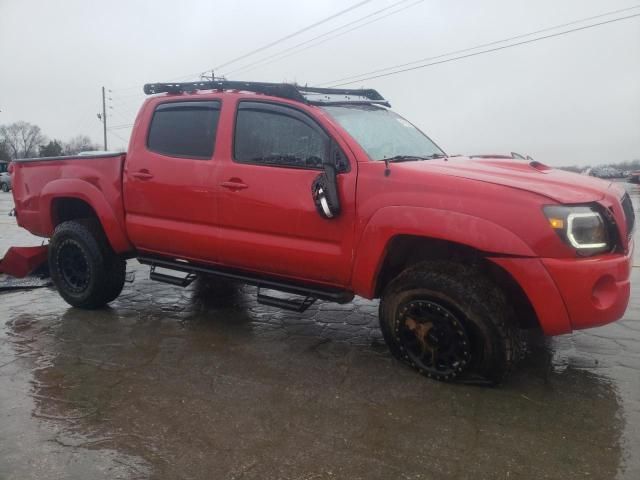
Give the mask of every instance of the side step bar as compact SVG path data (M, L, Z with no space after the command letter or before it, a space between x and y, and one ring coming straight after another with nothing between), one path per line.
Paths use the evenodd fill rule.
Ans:
M258 303L300 313L305 311L316 302L317 297L307 296L299 300L279 298L261 293L261 287L258 285L257 299Z
M192 283L195 279L196 275L192 273L188 273L185 277L179 277L157 272L156 270L156 266L152 264L150 274L150 279L152 280L170 284L182 287L186 287Z
M349 303L354 297L353 292L312 284L298 283L271 277L261 276L238 270L217 267L180 261L174 259L146 256L142 256L137 259L142 264L151 266L151 279L180 286L188 286L198 274L212 275L235 280L258 287L258 303L301 312L307 309L318 299L339 303ZM267 289L297 295L305 298L298 300L283 299L261 293L261 289ZM162 268L187 273L187 277L179 277L157 272L155 268Z

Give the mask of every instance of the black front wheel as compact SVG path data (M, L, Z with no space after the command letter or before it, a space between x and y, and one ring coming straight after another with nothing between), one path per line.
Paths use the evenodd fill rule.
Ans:
M61 296L72 306L87 309L99 308L114 300L120 293L124 285L126 270L126 263L124 259L113 252L98 221L94 219L83 219L64 222L57 226L49 246L49 266L51 277Z
M449 261L434 261L419 264L404 271L389 284L385 290L380 304L380 324L384 338L393 355L410 365L424 375L437 380L446 381L480 377L494 383L502 382L510 372L520 355L520 333L514 321L514 316L503 292L476 268Z
M2 183L0 188L1 188L2 191L6 193L9 192L9 187L7 183Z

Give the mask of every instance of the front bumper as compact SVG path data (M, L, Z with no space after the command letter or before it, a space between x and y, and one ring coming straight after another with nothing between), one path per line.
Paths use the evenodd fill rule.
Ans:
M583 329L606 324L620 319L625 313L630 295L630 278L632 266L633 249L634 245L630 243L627 255L607 255L586 259L576 260L542 259L543 264L556 283L566 306L573 329Z
M546 335L557 335L581 329L603 325L620 319L624 314L628 304L630 293L630 280L633 252L632 242L626 254L613 254L581 259L523 258L491 258L492 261L508 271L521 287L528 298L537 316L539 324Z

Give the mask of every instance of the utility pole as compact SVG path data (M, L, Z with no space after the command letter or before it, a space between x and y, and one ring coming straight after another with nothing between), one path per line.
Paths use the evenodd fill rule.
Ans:
M105 88L103 85L102 90L102 119L103 123L104 145L104 151L108 150L107 141L107 122L106 105L105 92Z

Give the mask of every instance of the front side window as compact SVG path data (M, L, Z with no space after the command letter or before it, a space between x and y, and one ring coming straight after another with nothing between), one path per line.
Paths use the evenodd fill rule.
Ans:
M366 152L372 160L382 160L402 156L432 157L445 154L440 148L412 124L392 111L385 108L372 105L341 105L323 107L360 145Z
M328 135L308 117L295 109L277 105L261 104L257 102L241 102L238 108L235 131L234 146L234 158L237 162L300 168L322 168L323 159L328 158L330 143Z
M156 107L148 134L147 145L150 150L166 155L171 156L190 158L208 159L212 157L215 143L215 137L220 111L220 102L214 101L198 101L196 102L177 102L161 104Z

